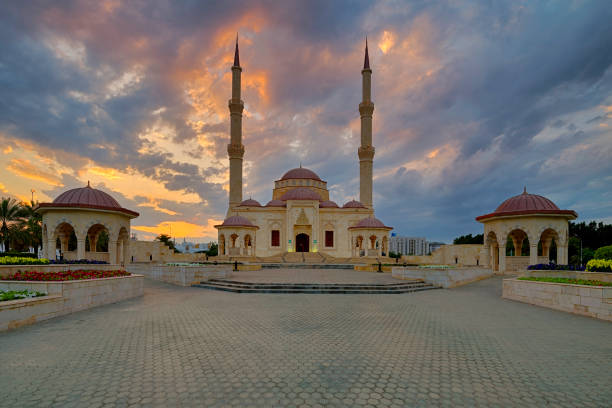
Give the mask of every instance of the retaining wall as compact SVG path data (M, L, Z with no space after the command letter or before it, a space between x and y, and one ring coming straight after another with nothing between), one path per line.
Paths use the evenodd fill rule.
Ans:
M508 299L550 308L580 315L592 317L612 322L612 287L593 286L531 281L521 280L513 278L503 280L503 292L502 297Z
M131 273L137 273L143 275L148 278L180 286L191 286L192 284L213 279L227 278L231 273L233 266L228 264L220 265L177 266L163 265L139 265L129 264L126 269Z
M427 283L446 288L451 288L461 286L473 282L491 277L493 273L491 269L479 267L463 267L448 269L437 269L401 267L392 267L392 277L402 279L422 279Z
M83 310L144 295L144 281L142 275L130 275L132 276L55 282L14 281L0 281L0 290L26 290L44 292L49 296L0 302L0 330L11 329L55 317Z

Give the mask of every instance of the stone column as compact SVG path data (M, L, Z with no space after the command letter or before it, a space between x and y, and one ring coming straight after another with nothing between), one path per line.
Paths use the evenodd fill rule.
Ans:
M522 247L523 239L518 238L513 236L512 238L514 249L514 255L517 256L521 256L522 252Z
M506 269L506 248L504 244L504 246L500 245L498 248L499 260L498 259L499 268L498 268L500 273L505 273Z
M85 259L85 239L83 238L77 238L77 259Z
M530 260L530 265L533 265L538 263L538 247L537 243L535 244L534 244L530 242L530 254L529 252Z
M120 241L119 242L119 249L118 263L120 264L125 263L124 245L124 241L122 240Z
M117 240L111 240L109 239L108 243L109 263L110 264L117 264Z
M480 265L484 267L490 265L490 246L486 244L481 252L481 260Z
M46 251L47 249L46 255L47 259L52 260L52 259L56 259L56 239L49 239L47 242Z

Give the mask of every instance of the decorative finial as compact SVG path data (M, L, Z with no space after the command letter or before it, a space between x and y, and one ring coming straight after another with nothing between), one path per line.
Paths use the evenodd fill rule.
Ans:
M233 66L239 67L240 66L239 57L238 38L238 32L236 38L235 53L234 62Z
M90 187L90 182L88 179L87 186L89 189Z
M302 168L302 163L300 160L300 163L299 167Z
M367 35L366 38L365 55L364 61L364 65L363 69L370 69L369 60L368 48Z
M525 185L524 188L523 194L527 194L526 187Z

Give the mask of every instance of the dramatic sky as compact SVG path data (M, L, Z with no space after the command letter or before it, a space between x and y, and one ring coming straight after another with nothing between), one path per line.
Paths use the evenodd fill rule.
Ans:
M358 196L359 105L365 34L369 38L374 100L374 199L377 216L401 234L447 241L458 235L483 231L474 217L494 210L504 199L526 190L552 199L560 208L577 210L582 220L612 221L612 9L608 1L377 1L57 1L13 1L3 2L0 28L0 193L28 200L34 188L36 200L47 201L68 189L90 184L112 194L121 204L142 214L132 223L140 238L150 239L160 231L202 242L217 238L213 226L224 218L227 202L229 118L230 74L235 36L239 31L245 112L242 141L246 145L244 194L265 203L270 200L274 180L301 162L328 182L332 199L341 204Z

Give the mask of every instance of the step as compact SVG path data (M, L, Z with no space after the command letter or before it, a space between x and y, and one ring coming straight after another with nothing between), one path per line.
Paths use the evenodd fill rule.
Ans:
M212 290L228 291L238 293L325 293L348 294L394 294L414 292L424 290L435 289L436 287L421 280L413 280L387 284L349 283L320 283L301 283L247 282L236 281L220 279L214 279L193 285L194 286Z
M281 294L399 294L417 292L426 290L437 289L432 285L423 285L418 287L390 289L392 288L367 289L333 288L294 288L272 289L246 288L239 288L222 285L196 284L195 287L199 287L210 290L224 291L238 293L258 293Z
M331 269L354 270L354 264L309 264L298 262L300 263L266 263L262 264L262 268L266 269L277 269L281 268L292 269Z

